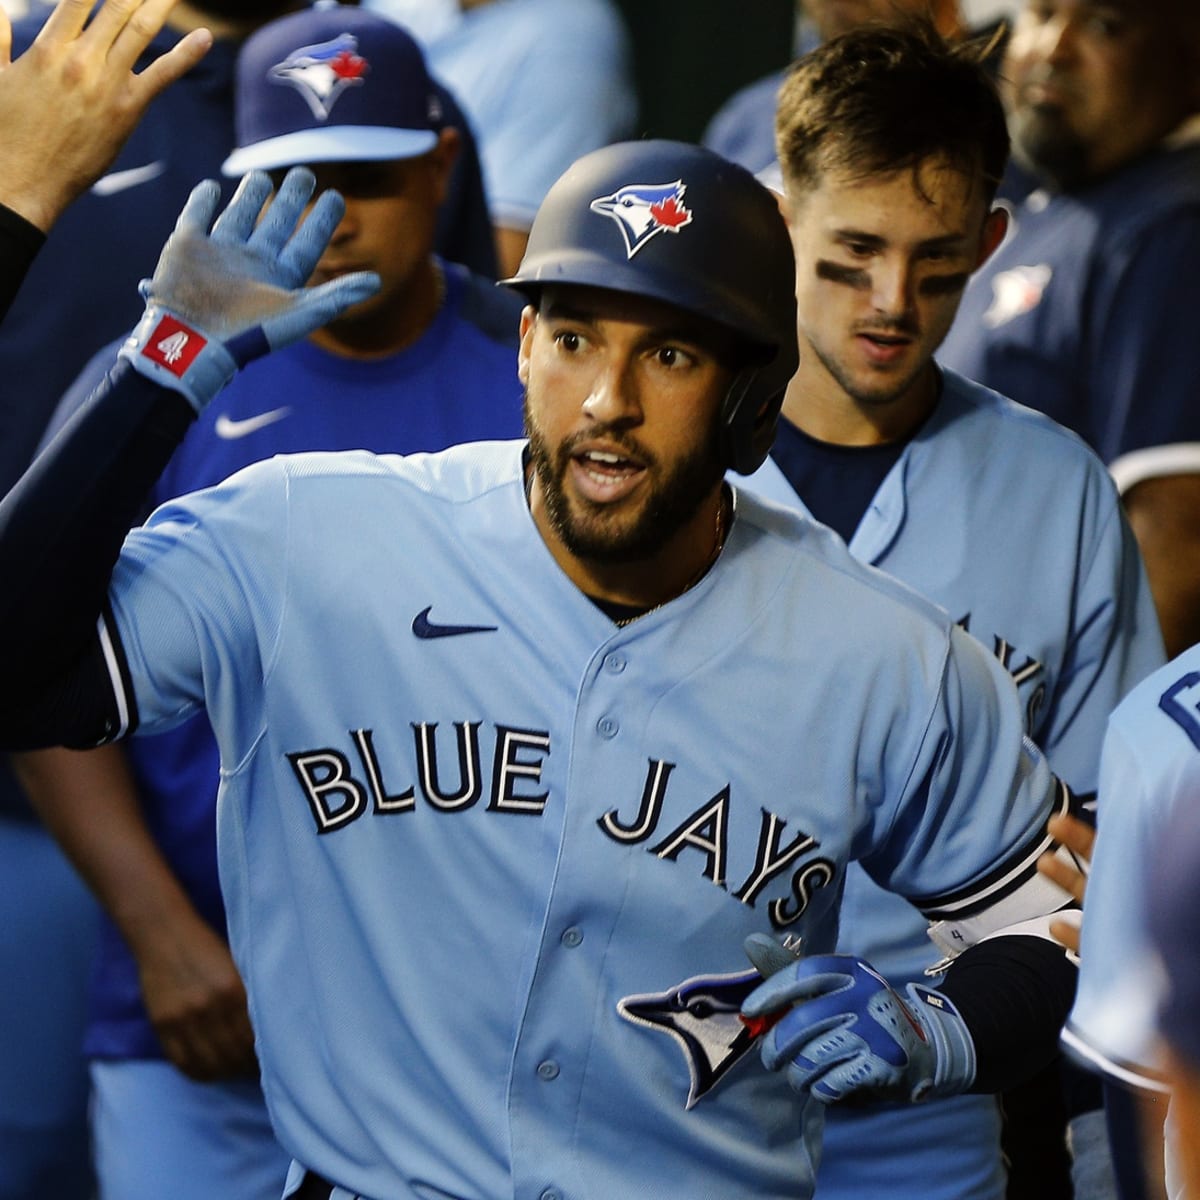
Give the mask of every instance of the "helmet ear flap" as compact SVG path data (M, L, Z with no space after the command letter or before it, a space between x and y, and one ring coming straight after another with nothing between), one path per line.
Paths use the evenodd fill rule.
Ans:
M784 398L787 383L764 395L764 387L773 373L763 366L751 366L740 370L731 383L722 406L722 437L726 463L735 472L742 475L752 475L765 460L775 439L778 421Z

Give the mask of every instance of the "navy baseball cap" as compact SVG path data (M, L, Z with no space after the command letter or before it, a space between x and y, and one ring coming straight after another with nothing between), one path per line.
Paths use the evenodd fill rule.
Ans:
M324 3L265 25L245 42L238 59L235 98L236 149L221 166L224 174L237 177L253 169L270 170L308 163L406 159L426 154L436 146L442 124L441 106L419 46L396 22L354 7Z

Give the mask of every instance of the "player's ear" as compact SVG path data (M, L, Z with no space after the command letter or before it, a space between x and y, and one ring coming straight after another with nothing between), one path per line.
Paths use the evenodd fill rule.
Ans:
M529 366L532 350L532 342L537 320L537 308L532 305L527 305L522 311L520 323L520 341L518 355L518 378L523 385L528 385L529 375Z
M429 153L430 163L434 170L438 189L437 204L444 203L448 190L451 172L461 150L461 137L458 129L448 126L440 130L438 143Z
M996 206L989 213L985 221L979 256L974 269L980 268L1002 243L1009 229L1009 212L1002 206Z

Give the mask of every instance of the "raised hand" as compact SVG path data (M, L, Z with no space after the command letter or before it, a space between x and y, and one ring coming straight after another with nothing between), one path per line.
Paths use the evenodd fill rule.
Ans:
M109 166L153 99L200 60L212 44L211 34L202 28L191 32L137 75L132 67L163 26L177 0L107 0L88 22L95 0L60 0L30 47L14 63L11 59L11 24L1 8L0 12L0 201L45 232L67 206Z
M303 337L379 288L378 276L369 272L351 273L310 289L304 287L342 216L344 204L337 192L324 191L301 223L315 187L314 175L305 168L290 170L274 198L269 177L260 171L246 175L224 212L213 221L220 195L217 183L207 180L194 189L161 255L154 276L140 285L147 306L142 320L120 352L136 370L185 395L200 412L239 367L254 359Z

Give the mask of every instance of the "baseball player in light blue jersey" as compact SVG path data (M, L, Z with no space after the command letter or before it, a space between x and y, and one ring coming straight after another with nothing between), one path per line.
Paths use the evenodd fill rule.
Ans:
M1128 1087L1153 1092L1164 1092L1164 1066L1157 1030L1157 1006L1167 995L1168 976L1180 967L1163 968L1163 947L1152 938L1146 897L1152 889L1165 833L1200 796L1200 647L1194 647L1167 664L1134 689L1112 715L1105 738L1101 768L1097 833L1087 886L1078 993L1063 1035L1064 1045L1081 1060ZM1168 1192L1173 1199L1181 1193L1176 1164L1183 1149L1170 1116L1166 1125ZM1171 952L1187 956L1195 949L1183 943Z
M582 158L547 195L514 285L531 299L520 323L528 441L487 443L405 458L353 452L279 457L164 507L119 548L135 505L193 416L241 363L301 334L361 278L300 292L333 199L289 238L312 178L293 171L260 221L269 181L252 174L209 234L216 189L197 189L147 288L148 309L109 380L0 506L0 571L21 569L26 586L0 598L10 685L0 716L5 743L89 744L209 711L222 755L217 841L233 950L247 988L271 1121L295 1161L288 1192L297 1197L810 1196L825 1104L850 1096L912 1100L1004 1086L1051 1055L1075 984L1065 953L1035 928L1064 896L1035 872L1048 815L1070 799L1023 732L1023 709L1006 669L939 609L855 560L827 529L724 482L761 466L796 359L795 273L788 235L773 198L744 171L695 146L649 141L611 146ZM910 986L901 997L862 959L834 953L842 877L851 858L919 906L960 954L938 990ZM67 480L85 505L58 502Z
M1008 148L1004 114L985 67L942 41L930 26L866 28L827 43L796 65L779 96L778 127L797 277L801 362L786 395L776 444L748 485L819 518L841 532L854 556L900 578L940 605L999 659L1018 686L1028 735L1042 747L1055 771L1077 792L1094 794L1101 741L1108 715L1127 690L1164 660L1156 617L1134 540L1103 464L1073 433L933 363L933 353L953 318L967 278L1003 234L1004 217L990 205ZM998 1200L1007 1193L998 1110L990 1096L954 1096L921 1107L841 1108L830 1113L819 1180L821 1197L912 1196L927 1200ZM839 946L868 959L892 981L921 981L944 954L928 937L923 915L856 865L848 872Z
M1147 896L1147 932L1161 968L1162 987L1157 1008L1157 1026L1170 1096L1170 1172L1168 1178L1170 1200L1200 1196L1200 1022L1197 1017L1200 988L1200 956L1197 952L1200 928L1200 807L1196 802L1196 779L1191 780L1188 797L1178 805L1158 837Z

